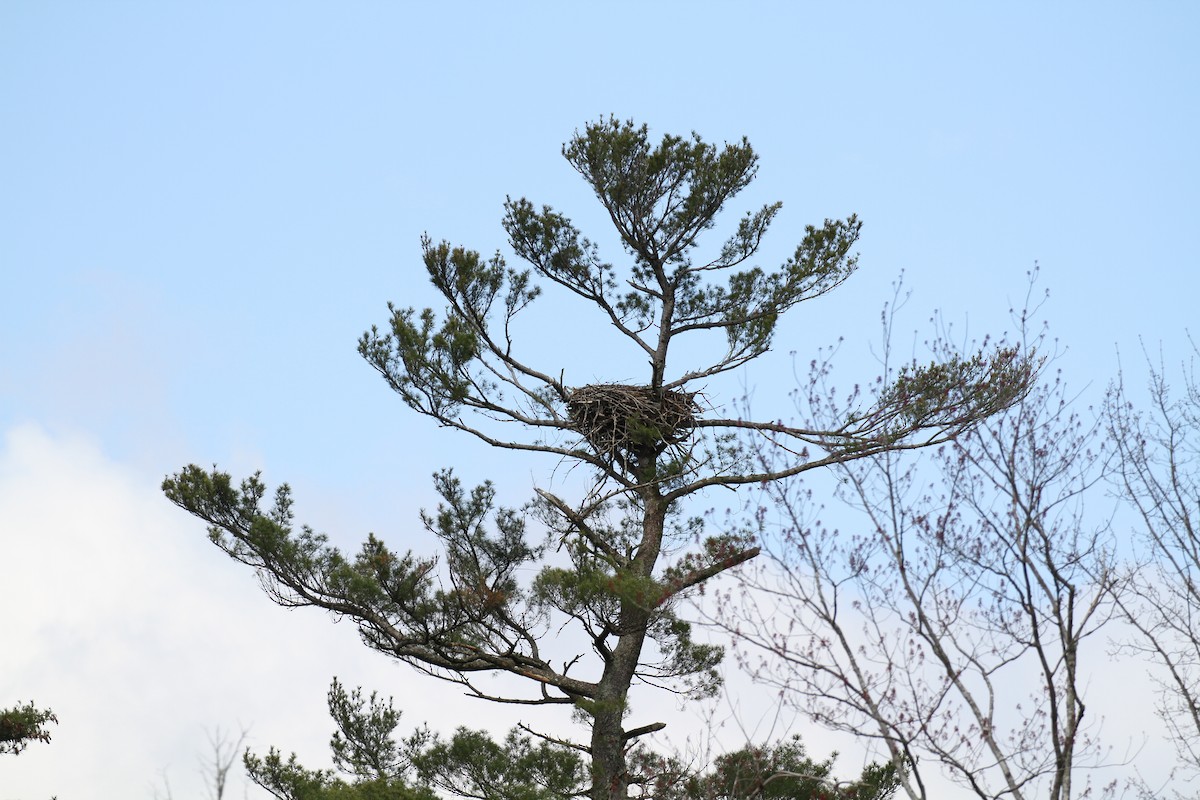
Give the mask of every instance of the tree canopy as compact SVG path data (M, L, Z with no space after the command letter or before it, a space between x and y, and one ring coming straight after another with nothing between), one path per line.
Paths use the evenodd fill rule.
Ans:
M390 306L390 324L364 333L358 351L412 410L497 448L542 453L584 468L592 483L574 500L540 486L524 509L498 508L492 483L468 489L448 468L433 478L442 503L421 522L440 541L444 558L395 552L371 534L356 555L345 555L321 534L294 524L291 492L283 483L264 508L268 489L257 474L237 482L226 472L190 466L163 482L169 499L209 523L213 543L258 572L271 596L284 606L314 606L354 621L366 645L484 698L511 704L570 705L590 729L586 743L570 743L588 755L593 799L625 798L636 780L627 759L638 738L665 726L639 719L626 700L635 682L700 696L716 691L721 648L696 641L676 607L688 591L759 554L753 540L705 531L702 522L685 518L681 501L707 488L761 484L866 456L948 441L980 420L1009 406L1026 391L1033 367L1013 348L923 365L914 363L834 425L798 426L731 416L699 392L708 379L745 365L770 350L781 315L840 286L858 266L852 249L862 226L855 216L808 226L793 254L772 270L750 265L782 205L775 202L745 213L721 246L705 252L699 243L725 206L757 175L758 157L745 139L717 147L694 134L651 140L647 127L611 118L587 125L563 147L563 156L593 190L620 237L625 257L611 261L564 214L522 198L505 200L502 227L522 267L426 236L421 242L425 271L447 304L442 312ZM514 321L538 301L544 286L565 290L643 354L648 367L640 384L566 385L563 364L534 364L522 356ZM676 342L715 330L726 340L706 362L679 367L671 357ZM743 444L751 436L783 444L791 459L763 470ZM570 624L582 633L579 652L548 653L547 634ZM497 672L524 678L528 691L496 694L476 677ZM600 345L580 340L578 353Z

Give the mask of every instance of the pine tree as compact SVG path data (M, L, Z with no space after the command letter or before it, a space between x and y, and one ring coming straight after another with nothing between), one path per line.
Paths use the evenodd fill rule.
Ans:
M229 555L257 570L274 599L285 606L316 606L356 622L366 645L501 703L570 705L590 728L591 798L628 798L631 778L627 755L637 738L665 726L638 721L626 698L636 680L701 696L715 691L721 648L695 641L675 607L690 590L757 555L755 543L730 535L706 535L700 522L683 518L682 503L704 489L775 481L850 459L942 442L1015 401L1027 387L1031 368L1014 349L911 368L835 429L804 428L725 415L698 387L767 353L782 314L839 286L855 271L856 216L808 227L793 255L774 271L748 265L781 207L777 202L746 214L710 260L698 258L700 236L713 227L720 210L756 177L758 158L746 140L718 147L695 136L665 136L654 146L646 127L609 118L586 126L563 147L563 156L593 189L622 241L625 267L610 263L566 216L523 199L506 201L503 228L524 269L510 268L505 259L423 238L424 266L447 305L443 312L392 307L389 328L364 333L358 350L412 410L499 448L540 453L584 468L592 485L574 501L540 487L525 512L497 507L491 483L467 490L449 469L434 475L442 505L421 520L441 540L445 560L394 552L372 535L354 557L344 555L309 527L294 528L290 489L280 485L270 508L261 507L267 490L257 474L236 484L228 473L191 466L163 482L169 499L209 523L212 540ZM541 281L563 291L609 324L616 339L631 343L649 365L643 384L566 385L563 364L535 365L523 359L512 335L517 319L541 297ZM679 370L671 359L674 345L715 332L725 339L707 363ZM763 468L741 446L747 436L770 436L796 454L793 462ZM544 653L546 635L567 623L583 629L590 652ZM496 672L527 678L531 692L494 696L476 679ZM551 534L539 545L526 534L531 513ZM569 568L547 560L553 544L570 556ZM700 543L677 557L670 554L691 540ZM579 356L599 345L581 340Z

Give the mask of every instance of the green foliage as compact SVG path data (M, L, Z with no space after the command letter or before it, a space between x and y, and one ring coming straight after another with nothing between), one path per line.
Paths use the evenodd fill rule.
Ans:
M273 747L263 759L246 752L244 762L248 775L254 783L281 800L437 800L437 795L427 788L411 786L399 778L363 778L350 782L335 776L332 771L314 771L306 769L298 763L295 753L285 761Z
M661 654L660 662L642 672L643 678L650 682L678 682L682 691L694 698L712 697L721 689L722 681L718 668L724 654L724 647L693 641L691 624L670 613L657 616L647 635L655 641Z
M513 730L502 743L494 741L486 732L460 728L448 739L421 729L400 742L395 737L400 715L390 698L386 702L373 693L365 700L360 688L348 693L335 678L328 693L328 709L337 727L330 743L336 770L307 770L293 753L287 760L273 747L264 758L247 752L243 758L250 779L281 800L434 800L436 791L483 800L556 800L578 794L586 782L587 771L578 752L547 742L537 742Z
M503 742L496 742L486 731L473 731L461 726L448 741L435 735L413 758L414 767L420 779L434 788L453 795L491 800L559 800L586 792L587 771L579 752L545 741L536 742L515 730L510 732Z
M925 365L906 365L882 394L868 419L871 427L892 440L899 440L915 429L938 428L960 430L1010 407L1027 394L1041 361L1030 358L1017 347L1007 347L988 355L978 353L965 357L955 356Z
M0 754L18 754L34 741L48 742L52 739L46 726L50 723L58 723L57 718L50 709L39 709L30 701L23 705L18 705L8 709L0 709Z
M251 780L281 800L324 800L335 786L345 786L344 782L337 780L331 771L313 771L303 768L298 762L297 756L293 754L285 761L280 753L272 747L265 757L256 756L247 751L244 755L244 765Z
M281 800L435 800L436 796L429 788L411 782L411 742L399 743L393 736L401 716L390 700L384 701L373 692L367 700L358 688L348 693L335 677L326 698L329 712L337 727L330 744L336 770L309 770L302 766L294 752L286 761L278 750L272 747L264 758L246 751L243 761L251 780ZM338 773L351 778L343 779Z
M384 652L446 669L488 669L495 665L479 657L480 650L497 650L495 623L521 595L515 576L516 569L539 556L540 550L525 544L523 518L511 510L494 508L494 491L488 483L467 494L449 470L435 474L435 485L446 501L435 514L422 516L426 524L445 544L450 587L438 586L433 574L437 562L394 553L372 534L352 561L307 526L298 532L293 529L290 491L285 484L276 491L274 507L264 510L260 505L266 490L256 474L234 489L230 475L216 470L209 472L193 465L163 483L167 497L209 522L211 540L234 558L257 569L271 595L284 606L313 605L355 620L365 643ZM483 524L493 515L497 534L489 534Z
M640 774L639 780L654 800L890 800L898 789L894 765L869 764L855 781L834 779L832 772L836 755L820 762L810 759L799 736L778 743L764 746L749 745L739 750L718 756L710 768L703 771L690 770L675 759L664 759L644 749L635 754L634 767Z
M348 694L335 677L328 694L327 701L330 715L338 727L329 742L335 768L363 780L380 780L404 773L407 760L392 735L399 722L400 714L389 701L385 703L374 692L364 701L360 687Z
M668 135L653 149L650 144L647 127L611 119L588 125L563 148L563 155L593 188L598 199L609 213L627 249L636 258L635 279L652 282L654 271L664 265L684 263L699 234L710 227L725 202L750 184L757 170L757 157L746 140L720 149L703 142L696 133L688 137ZM767 212L767 220L759 226L763 230L773 212Z

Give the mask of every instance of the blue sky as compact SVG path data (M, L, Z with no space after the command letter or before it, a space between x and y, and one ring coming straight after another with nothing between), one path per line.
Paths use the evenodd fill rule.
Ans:
M845 336L847 374L873 375L866 347L878 339L878 314L901 270L912 293L905 328L922 331L933 308L974 336L1003 333L1035 261L1052 299L1043 312L1067 353L1059 362L1071 383L1097 393L1143 346L1180 356L1196 299L1200 204L1200 59L1193 44L1200 14L1191 4L752 3L565 3L67 2L11 0L0 8L0 544L6 577L0 588L0 707L31 696L60 712L55 742L0 764L0 797L137 796L166 767L183 796L207 725L253 724L256 746L309 747L309 761L324 758L323 691L333 673L416 691L408 721L419 723L427 681L358 652L348 627L270 606L249 576L203 541L203 531L157 496L162 476L192 461L292 482L307 520L350 547L371 529L400 547L427 547L415 513L432 502L429 474L452 464L470 481L492 477L515 503L555 465L493 453L411 414L354 352L361 331L386 319L386 305L435 305L418 260L422 232L489 253L504 245L499 219L506 194L555 205L603 245L613 243L595 202L558 150L577 127L608 113L648 123L654 133L696 131L711 141L748 137L762 158L759 180L730 206L729 221L773 199L785 202L761 256L766 267L789 256L806 224L857 212L864 221L859 274L834 294L795 310L770 356L715 392L747 385L771 414L791 387L789 358ZM542 358L590 380L637 380L642 361L605 350L566 297L547 292L540 317L524 331ZM117 739L128 758L80 759Z

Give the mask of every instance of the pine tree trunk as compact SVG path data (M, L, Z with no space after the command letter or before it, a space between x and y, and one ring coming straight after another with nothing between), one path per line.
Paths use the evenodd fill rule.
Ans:
M591 800L624 800L628 797L629 779L625 756L622 706L624 697L619 701L599 701L603 704L594 715L591 743L592 775Z
M594 706L591 746L593 784L591 794L592 800L627 800L630 783L626 760L626 742L623 724L628 692L638 665L654 609L647 598L623 597L621 601L620 623L621 635L600 681L601 689ZM646 459L650 467L644 470L646 485L642 492L643 508L643 537L632 568L641 577L651 576L661 550L667 510L657 486L650 479L653 474L653 454Z

